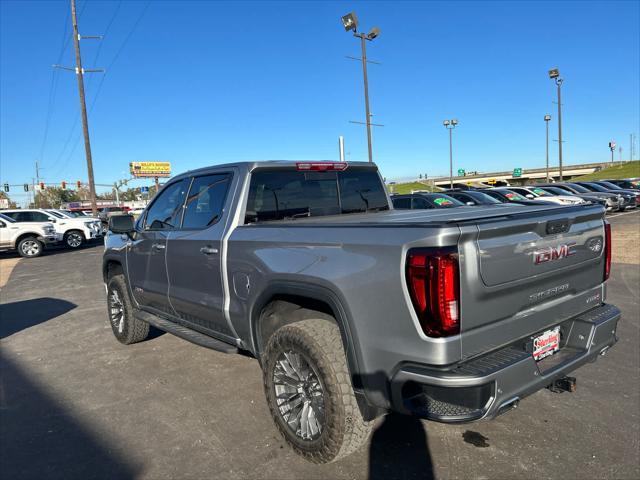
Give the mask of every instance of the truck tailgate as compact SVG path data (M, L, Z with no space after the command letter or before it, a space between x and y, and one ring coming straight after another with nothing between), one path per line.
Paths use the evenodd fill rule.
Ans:
M605 261L604 256L604 210L598 206L582 206L543 212L528 212L524 214L515 214L499 220L489 218L461 224L460 249L462 358L467 358L533 334L601 304L604 299L603 278Z

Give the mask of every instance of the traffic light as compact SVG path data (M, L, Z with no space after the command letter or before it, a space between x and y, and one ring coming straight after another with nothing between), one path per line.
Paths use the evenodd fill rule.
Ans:
M82 183L79 179L76 183L76 185L78 190L81 189L82 185Z
M23 184L24 191L27 192L29 191L29 184L25 184L27 183Z
M43 191L45 190L45 184L44 182L40 182L39 185L40 190Z
M62 180L61 185L62 190L66 190L67 183L65 182L67 181L63 181Z
M10 190L9 184L7 183L5 183L4 186L4 190L5 192L9 192Z

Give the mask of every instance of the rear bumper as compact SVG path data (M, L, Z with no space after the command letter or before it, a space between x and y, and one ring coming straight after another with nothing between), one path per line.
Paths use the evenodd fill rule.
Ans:
M456 423L494 417L517 405L519 400L547 386L587 362L594 360L617 342L616 330L621 311L614 306L605 304L561 324L563 335L561 348L559 352L538 362L521 346L512 345L459 365L450 370L435 370L423 365L402 365L396 372L391 381L392 408L396 411L446 423Z

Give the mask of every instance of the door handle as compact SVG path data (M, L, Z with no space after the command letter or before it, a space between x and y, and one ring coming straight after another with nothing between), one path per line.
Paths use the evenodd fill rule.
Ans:
M216 254L218 253L218 249L211 247L202 247L201 249L200 247L200 252L206 255Z
M156 243L152 245L153 248L159 250L163 250L165 249L165 245L163 244Z

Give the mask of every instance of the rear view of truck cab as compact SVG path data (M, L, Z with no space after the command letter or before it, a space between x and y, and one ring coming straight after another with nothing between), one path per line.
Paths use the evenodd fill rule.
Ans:
M460 235L457 248L413 249L408 251L406 262L406 283L415 312L425 336L453 344L459 349L460 361L451 366L438 367L415 364L400 365L391 382L393 406L400 411L443 422L460 422L494 417L517 405L522 398L544 387L574 391L575 379L566 377L569 372L605 353L616 341L616 326L621 314L617 307L605 304L606 284L611 268L611 241L610 226L603 218L603 208L595 206L563 208L496 219L478 219L459 223Z

